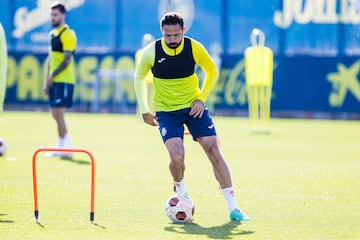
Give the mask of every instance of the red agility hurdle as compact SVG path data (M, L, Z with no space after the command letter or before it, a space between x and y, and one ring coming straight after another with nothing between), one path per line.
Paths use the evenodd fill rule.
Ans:
M86 154L90 157L91 161L91 190L90 217L90 221L93 222L94 220L94 206L95 184L95 160L92 154L88 151L84 149L70 148L53 148L43 147L45 148L40 148L36 150L33 154L32 159L33 184L34 202L34 216L36 221L38 222L39 220L38 200L37 195L37 191L36 158L39 152L81 152Z

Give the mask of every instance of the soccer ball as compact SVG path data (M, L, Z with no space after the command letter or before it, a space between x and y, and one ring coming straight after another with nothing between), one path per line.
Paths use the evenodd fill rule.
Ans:
M182 223L189 222L194 214L194 204L190 197L185 195L183 196L173 195L167 200L165 210L168 217L175 223Z
M4 139L0 138L0 156L4 155L6 153L7 149L7 145Z

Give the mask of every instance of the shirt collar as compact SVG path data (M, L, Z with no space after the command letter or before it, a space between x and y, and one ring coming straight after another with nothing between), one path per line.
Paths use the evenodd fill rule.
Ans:
M177 55L181 53L184 47L184 37L183 37L180 44L177 48L174 49L167 46L167 44L166 44L164 39L161 39L161 44L163 49L167 55L173 56Z
M66 24L64 24L62 25L57 28L56 27L56 32L59 33L65 28L66 28L70 27Z

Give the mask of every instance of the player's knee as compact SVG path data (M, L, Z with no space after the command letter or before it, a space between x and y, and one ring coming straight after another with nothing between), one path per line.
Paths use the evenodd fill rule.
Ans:
M208 146L205 149L205 150L207 154L207 155L212 156L218 158L221 156L220 150L217 144L212 144Z
M185 164L184 163L184 155L179 153L174 153L176 154L171 154L170 159L170 161L177 165Z

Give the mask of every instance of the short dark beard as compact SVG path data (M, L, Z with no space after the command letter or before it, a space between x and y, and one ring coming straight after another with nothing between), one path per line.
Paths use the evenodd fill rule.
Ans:
M177 44L175 45L177 46L170 46L167 44L168 47L172 49L175 49L181 44L182 40Z
M61 21L53 23L52 22L52 26L56 28L60 26L61 26Z
M172 49L176 49L180 44L175 45L177 46L173 46L167 45L167 46Z

